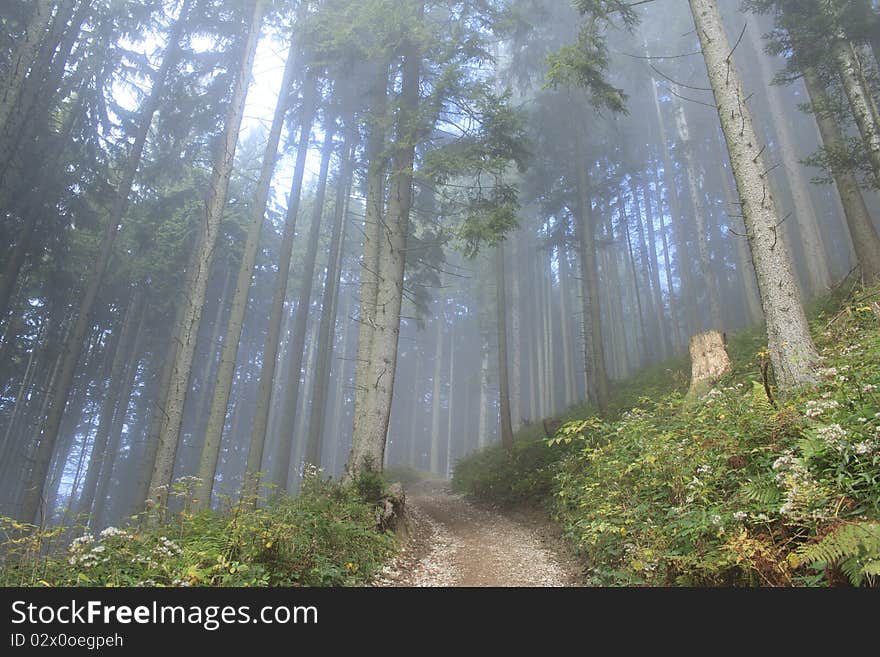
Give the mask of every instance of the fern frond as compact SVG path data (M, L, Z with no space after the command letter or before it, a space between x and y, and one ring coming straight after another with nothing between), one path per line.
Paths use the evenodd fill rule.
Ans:
M742 493L747 501L763 505L774 505L780 501L781 493L776 483L772 481L758 481L748 481L742 488Z
M866 581L872 586L880 573L880 522L861 522L841 525L816 543L802 547L794 554L798 562L809 562L817 566L838 566L854 586L860 586Z

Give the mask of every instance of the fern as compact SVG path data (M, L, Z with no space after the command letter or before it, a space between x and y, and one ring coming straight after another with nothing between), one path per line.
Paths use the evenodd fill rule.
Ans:
M768 506L776 505L781 500L781 494L777 484L773 481L750 481L743 485L742 492L747 502Z
M853 586L861 586L866 583L870 586L875 586L880 578L880 522L863 522L842 525L816 543L802 547L793 556L798 563L808 562L816 566L838 566L841 572L846 575Z

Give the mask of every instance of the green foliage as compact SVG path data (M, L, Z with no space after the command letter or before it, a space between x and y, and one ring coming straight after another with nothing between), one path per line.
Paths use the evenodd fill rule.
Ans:
M577 0L574 7L587 18L579 33L576 43L562 48L548 57L547 83L549 87L570 86L579 87L587 91L594 106L599 109L606 108L614 112L626 112L626 96L622 90L611 85L605 78L608 67L608 55L604 32L607 26L618 20L628 28L632 28L637 22L636 16L627 3L616 0Z
M435 476L431 473L408 466L400 465L396 465L385 469L383 475L386 481L390 483L400 483L406 488L427 480Z
M658 366L616 386L611 412L601 419L589 408L574 409L550 439L526 444L533 459L505 459L500 448L487 449L459 463L454 476L460 491L497 503L540 502L547 503L587 565L590 581L596 585L797 586L836 584L835 572L842 572L853 586L876 581L880 492L880 332L873 289L858 293L842 291L810 308L812 331L824 359L820 385L774 406L768 400L760 373L766 347L757 328L730 337L729 344L735 370L696 400L685 403L681 360Z
M206 512L197 514L181 513L173 522L153 528L149 522L123 529L109 527L95 536L79 528L79 536L70 542L71 528L56 528L45 531L7 519L0 519L0 531L6 538L0 546L3 555L0 584L7 586L345 586L367 583L394 548L394 537L376 529L376 505L382 482L365 476L352 486L320 481L317 477L306 477L299 498L279 498L259 507L244 502L226 513ZM66 535L68 547L57 549Z
M556 455L544 441L519 442L515 443L513 452L509 453L498 444L490 446L459 462L455 469L452 484L453 490L503 506L539 503L547 499L553 487Z
M857 522L842 524L823 537L819 542L801 547L793 555L792 560L797 563L803 562L811 563L814 568L838 567L847 577L853 586L861 586L865 584L876 586L880 577L880 522Z

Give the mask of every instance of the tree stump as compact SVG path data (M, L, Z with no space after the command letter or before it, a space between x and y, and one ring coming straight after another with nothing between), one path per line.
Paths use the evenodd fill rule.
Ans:
M401 541L407 541L411 533L410 520L406 507L406 496L403 488L398 482L390 486L380 502L376 515L376 527L381 531L393 531Z
M726 348L724 335L717 331L709 331L693 336L690 340L690 354L692 366L691 386L687 394L688 399L693 399L707 392L718 379L731 371L731 362Z

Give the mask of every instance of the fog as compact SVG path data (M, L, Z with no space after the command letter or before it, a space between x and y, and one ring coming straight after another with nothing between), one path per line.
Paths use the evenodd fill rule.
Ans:
M236 502L247 475L296 494L305 467L335 479L345 477L355 426L384 437L384 467L413 467L446 479L458 459L502 439L502 418L509 414L514 433L528 424L551 436L557 418L575 405L601 405L596 353L612 386L653 365L682 368L691 336L713 328L729 334L762 323L764 316L739 195L689 4L670 0L637 3L629 30L614 14L595 23L604 88L548 77L556 55L575 45L591 19L561 0L526 0L424 3L419 44L402 16L342 0L266 3L257 45L247 41L252 3L190 2L6 2L0 12L0 76L3 80L0 189L0 256L3 266L0 338L0 515L68 524L79 513L96 529L141 512L167 457L171 482L210 473L206 492L216 508ZM800 297L807 305L856 272L859 264L838 187L818 159L822 139L800 69L792 65L791 43L779 55L766 52L779 16L747 12L738 0L718 0L761 147L770 189L781 217L779 236L791 250ZM839 80L816 63L846 140L861 140ZM875 175L868 157L849 167L875 225L880 212ZM869 98L878 99L876 44L868 36L853 46ZM393 257L400 257L403 277L398 340L394 312ZM363 357L364 326L377 331L371 356ZM396 44L380 67L371 57L389 40ZM253 262L248 269L249 229L256 220ZM231 376L226 404L221 389L225 362ZM391 417L374 421L388 393ZM377 300L363 316L371 280ZM383 185L376 233L376 184ZM290 101L278 120L277 100ZM220 432L209 427L214 406Z

